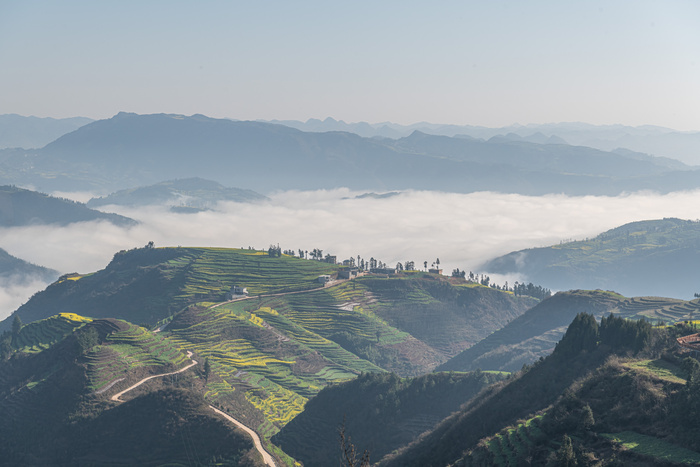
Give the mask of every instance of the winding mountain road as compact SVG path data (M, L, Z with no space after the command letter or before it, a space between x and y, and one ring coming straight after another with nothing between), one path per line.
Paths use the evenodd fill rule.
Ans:
M261 454L266 465L270 467L277 467L272 456L265 450L257 433L229 415L210 405L208 406L217 413L224 416L228 420L251 436L253 440L255 447ZM111 396L110 400L117 402L126 402L120 398L126 393L138 387L151 379L163 377L181 373L189 369L198 364L196 360L192 359L192 352L187 350L187 357L191 359L191 363L179 370L167 373L149 376L143 379L126 389L118 393ZM115 381L114 384L120 381Z
M199 363L195 360L191 359L192 355L192 351L187 351L187 357L190 358L192 363L181 369L176 371L162 374L154 375L145 378L128 388L118 393L111 396L110 400L118 402L125 402L120 399L122 395L132 390L146 382L152 379L157 378L163 377L176 374L183 372Z
M210 405L209 406L212 410L225 418L236 426L250 435L254 442L255 447L261 454L265 463L269 467L277 467L273 458L264 448L258 434L253 430L234 418L222 411ZM192 352L187 350L187 357L191 359L191 363L179 370L172 372L150 376L143 379L126 389L118 393L111 396L110 400L117 402L124 402L121 398L124 394L134 389L152 379L178 374L187 370L198 364L196 360L192 359ZM208 308L215 308L229 303L256 298L272 297L312 292L324 289L328 287L334 286L346 281L348 279L342 279L327 283L322 287L311 289L279 293L254 296L246 296L240 297L213 305ZM153 332L160 332L166 328L168 324L164 324ZM112 382L109 387L119 381Z
M209 407L215 412L221 415L241 429L248 433L253 439L256 448L261 454L266 465L270 467L277 467L272 456L265 450L259 437L256 432L224 412L210 405Z

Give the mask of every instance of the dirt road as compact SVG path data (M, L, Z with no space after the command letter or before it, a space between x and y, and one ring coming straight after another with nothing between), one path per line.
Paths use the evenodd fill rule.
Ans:
M209 407L217 413L224 416L224 417L249 434L253 439L255 447L261 454L266 464L270 467L277 467L272 457L263 447L260 439L256 432L244 425L236 419L210 405ZM143 379L126 389L118 393L111 396L110 400L118 402L124 402L121 398L121 396L152 379L168 376L181 373L198 364L197 360L191 359L193 353L191 351L187 351L187 357L192 360L190 364L177 371L150 376ZM119 381L115 381L113 384Z
M219 414L223 416L238 427L248 433L253 439L256 449L260 452L263 457L265 464L270 467L277 467L275 462L271 455L263 448L261 441L257 433L229 415L214 407L210 405L209 407L214 411Z
M111 396L110 400L118 402L125 402L120 399L121 396L148 381L155 378L158 378L176 374L183 372L194 366L199 363L195 360L191 360L192 363L181 369L176 371L163 374L153 375L145 378L128 388L112 396ZM192 355L192 351L187 351L187 357L191 359Z

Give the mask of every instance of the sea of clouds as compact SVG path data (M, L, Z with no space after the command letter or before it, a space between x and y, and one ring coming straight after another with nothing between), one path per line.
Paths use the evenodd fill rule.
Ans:
M107 222L76 223L64 227L38 226L0 229L0 246L19 258L66 273L71 272L87 273L105 268L116 251L142 246L152 240L156 246L203 246L267 248L271 244L294 250L319 248L342 259L359 255L366 259L373 257L390 265L411 260L421 267L426 260L430 266L438 257L446 275L455 268L482 273L478 267L489 259L517 250L554 244L566 240L592 237L604 231L632 221L673 217L694 220L700 218L700 191L664 194L637 193L613 197L595 196L574 197L562 195L530 196L484 192L465 194L419 191L409 191L387 198L355 197L360 194L346 189L310 191L289 191L272 194L269 201L258 203L222 203L214 210L190 214L173 213L165 206L135 208L108 206L100 210L118 213L138 220L141 224L130 228L121 228ZM31 285L4 284L0 293L0 319L4 318L46 284L34 281ZM88 194L59 193L59 196L85 201ZM498 282L528 279L515 277L495 277Z

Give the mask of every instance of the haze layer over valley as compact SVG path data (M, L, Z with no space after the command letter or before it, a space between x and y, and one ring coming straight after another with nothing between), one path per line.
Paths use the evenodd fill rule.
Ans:
M121 227L109 222L84 222L62 226L46 226L40 225L0 229L0 243L14 256L66 273L73 272L85 273L104 268L116 251L144 245L153 240L157 246L176 246L180 245L267 248L271 243L291 250L319 248L342 259L359 255L367 257L373 256L392 266L398 262L414 261L421 266L425 260L429 265L439 258L446 275L455 268L477 273L490 271L479 269L481 265L492 258L525 248L548 246L566 240L591 238L604 231L635 220L669 217L696 219L700 217L697 201L699 192L682 192L663 195L647 193L610 197L551 195L540 197L485 192L468 194L410 191L379 199L345 189L332 190L276 192L270 195L270 200L247 203L226 202L217 204L216 209L188 214L172 212L168 204L136 208L113 205L99 208L139 221L138 226ZM525 276L501 276L494 274L491 278L498 283L528 280ZM5 302L4 317L30 295ZM663 290L649 292L663 295Z

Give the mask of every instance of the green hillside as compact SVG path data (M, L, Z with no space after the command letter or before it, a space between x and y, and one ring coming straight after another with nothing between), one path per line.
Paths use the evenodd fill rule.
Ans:
M338 266L286 256L275 258L266 253L249 250L206 248L146 248L117 253L106 269L87 275L67 275L41 292L15 313L25 322L53 311L69 310L93 317L100 326L107 327L102 344L96 346L85 356L87 388L98 395L115 393L145 376L182 367L186 362L184 351L192 351L200 363L206 361L210 372L205 376L201 367L193 375L205 399L237 416L265 437L270 437L304 410L305 404L327 385L354 379L358 374L391 371L403 376L423 375L470 345L486 337L537 303L535 299L432 274L415 272L394 277L367 275L325 288L316 280L321 273L334 274ZM235 301L225 301L232 285L246 286L251 295ZM110 315L159 327L158 333L106 316ZM45 348L28 340L24 347Z
M234 430L211 411L203 399L198 380L193 372L184 372L179 379L158 379L130 393L123 405L109 400L109 396L148 376L176 370L189 362L184 353L163 337L123 321L111 319L92 320L75 315L60 315L24 326L15 338L18 348L9 359L1 359L0 365L0 465L141 465L190 464L194 458L199 463L223 462L227 465L262 465L250 439Z
M700 222L668 218L667 219L633 222L600 234L595 238L564 243L548 247L517 251L490 261L480 268L485 271L502 274L519 274L534 282L555 290L566 290L575 288L615 290L629 296L654 295L691 299L694 293L700 292L698 285L697 265L700 260Z
M242 300L231 303L191 306L177 315L162 332L181 348L194 351L201 358L209 359L214 377L207 384L206 398L243 415L260 433L270 436L303 411L307 401L329 384L352 379L362 372L394 371L404 375L424 374L468 344L467 336L474 339L492 332L523 311L534 300L483 287L475 288L455 287L447 280L421 274L387 279L367 276L319 290ZM400 309L409 324L403 327L388 319L397 314ZM426 323L424 331L413 336L420 322ZM502 310L494 311L500 303Z
M629 321L614 317L603 318L599 324L590 314L578 314L553 354L518 374L506 384L497 385L475 399L417 443L382 463L387 466L476 465L677 465L683 463L697 463L700 458L696 419L698 394L696 376L700 374L700 363L687 357L689 353L677 347L675 337L697 332L694 327L678 326L653 327L645 321Z
M308 403L304 411L283 428L272 440L307 467L330 465L339 452L338 432L342 425L353 444L369 451L372 459L378 460L386 454L412 441L420 434L433 428L435 424L465 403L487 385L504 378L502 374L477 372L472 374L442 373L431 374L415 378L402 379L394 374L385 373L379 374L366 373L352 381L327 387Z
M62 278L34 296L15 312L26 323L64 312L70 312L93 317L116 317L136 323L153 324L199 301L222 301L233 284L243 286L253 295L312 289L320 286L316 278L322 274L331 274L338 270L336 265L284 256L277 258L269 257L266 252L250 250L206 248L146 248L118 252L106 268L95 273ZM12 316L0 324L0 331L9 329Z
M563 335L568 325L578 313L584 312L595 315L598 319L611 313L620 317L632 319L646 319L652 322L673 323L700 317L700 300L687 301L656 297L643 297L627 298L613 292L576 290L567 292L561 292L542 302L489 336L438 367L442 371L471 371L479 368L489 370L517 371L525 364L531 364L539 358L549 355Z

